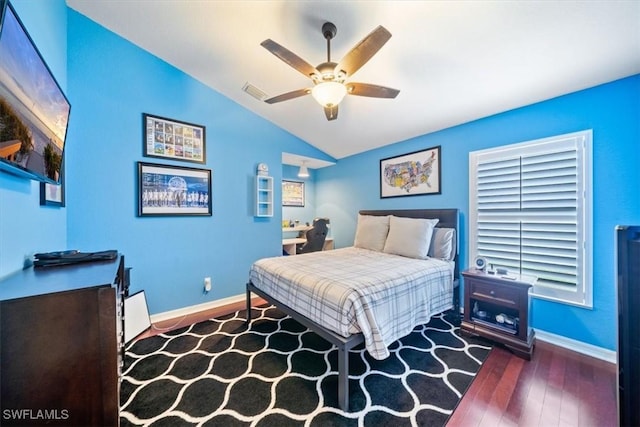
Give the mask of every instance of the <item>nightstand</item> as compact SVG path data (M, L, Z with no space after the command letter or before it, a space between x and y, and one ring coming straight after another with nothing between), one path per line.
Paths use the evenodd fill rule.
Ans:
M478 335L503 344L517 355L530 361L533 350L535 334L529 323L530 300L529 291L537 279L532 276L510 274L506 275L490 274L474 269L468 269L462 273L464 280L464 317L461 323L461 332L471 335Z

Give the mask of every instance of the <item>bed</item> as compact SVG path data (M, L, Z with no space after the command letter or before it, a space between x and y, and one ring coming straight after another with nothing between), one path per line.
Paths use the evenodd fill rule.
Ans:
M251 267L246 289L247 327L251 324L251 294L255 293L337 347L338 351L338 405L345 411L349 411L348 373L348 352L361 343L374 359L384 359L389 355L388 346L409 333L417 326L428 322L432 316L457 307L457 288L459 272L457 244L459 224L458 209L421 209L416 210L364 210L359 212L357 229L353 247L317 252L301 255L267 258L256 261Z

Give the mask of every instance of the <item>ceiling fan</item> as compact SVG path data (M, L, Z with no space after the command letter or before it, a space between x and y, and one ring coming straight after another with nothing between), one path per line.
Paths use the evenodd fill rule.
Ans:
M338 113L338 105L347 94L360 96L380 98L395 98L401 91L383 86L364 83L347 82L346 80L350 77L375 55L380 48L390 39L391 33L380 25L355 46L337 63L331 61L330 41L337 33L337 28L332 22L325 22L322 27L322 33L327 42L327 61L322 63L315 67L289 50L269 38L260 44L283 61L312 80L314 86L285 93L265 100L269 104L277 103L310 94L323 106L327 120L336 120Z

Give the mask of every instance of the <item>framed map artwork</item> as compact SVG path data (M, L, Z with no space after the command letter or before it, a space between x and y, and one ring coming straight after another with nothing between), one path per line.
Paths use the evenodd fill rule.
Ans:
M380 198L407 196L441 194L441 147L438 146L402 155L380 160Z

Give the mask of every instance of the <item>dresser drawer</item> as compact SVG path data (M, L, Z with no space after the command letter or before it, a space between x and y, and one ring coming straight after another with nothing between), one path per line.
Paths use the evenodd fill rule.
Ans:
M502 306L506 305L516 307L518 306L519 298L519 294L518 289L497 285L494 283L489 283L473 280L471 283L471 297L473 298L485 300L490 302L492 301L499 302Z

